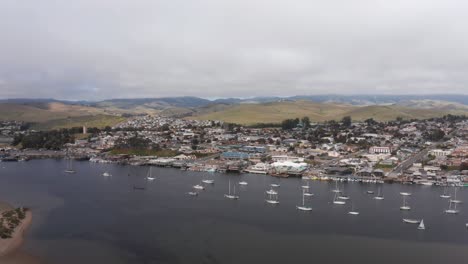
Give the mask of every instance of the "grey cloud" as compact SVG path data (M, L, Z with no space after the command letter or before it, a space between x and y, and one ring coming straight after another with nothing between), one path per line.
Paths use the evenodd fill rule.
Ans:
M51 97L67 99L90 99L195 95L205 97L214 97L345 93L467 93L468 77L468 18L465 13L468 7L468 1L399 0L391 1L376 0L282 1L243 0L230 1L214 0L184 1L180 0L154 1L93 0L61 1L27 1L5 0L0 2L0 97Z

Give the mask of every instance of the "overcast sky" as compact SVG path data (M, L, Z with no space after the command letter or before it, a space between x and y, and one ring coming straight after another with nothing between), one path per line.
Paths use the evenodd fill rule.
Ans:
M139 97L183 96L190 95L210 98L225 97L280 96L336 93L347 94L468 93L468 1L442 0L290 0L284 1L262 0L169 0L165 1L151 0L77 0L69 1L55 0L0 0L0 98L27 97L50 97L64 99L93 99Z

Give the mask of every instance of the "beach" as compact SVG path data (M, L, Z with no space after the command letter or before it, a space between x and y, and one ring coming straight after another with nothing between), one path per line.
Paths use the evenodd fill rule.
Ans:
M35 264L40 263L39 260L34 257L24 253L20 251L21 246L24 240L24 234L32 222L32 213L29 209L25 214L25 218L21 222L15 229L13 233L11 238L5 239L0 239L0 263L5 264ZM0 212L14 209L14 208L5 203L0 203Z

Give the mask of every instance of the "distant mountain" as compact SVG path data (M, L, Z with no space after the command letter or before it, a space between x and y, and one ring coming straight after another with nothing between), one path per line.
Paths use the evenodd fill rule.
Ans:
M172 107L198 107L207 105L212 103L212 101L206 99L195 97L168 97L164 98L148 98L126 99L114 99L101 101L91 105L98 107L112 107L126 109L130 109L143 106L149 108L161 110L166 109Z
M258 122L278 122L286 118L308 116L313 120L318 121L333 119L338 119L346 115L350 115L357 120L372 118L383 120L389 120L397 117L412 118L423 118L439 116L446 114L467 114L468 108L468 95L300 95L302 96L280 97L226 98L222 99L210 100L197 97L174 97L152 98L115 99L94 102L88 101L73 101L59 100L47 98L43 99L8 99L0 100L0 120L19 120L39 123L54 120L54 124L59 124L58 120L80 117L80 120L85 120L84 116L125 116L137 114L158 114L163 116L184 117L191 116L198 119L218 119L233 122L247 123Z
M398 103L403 101L420 100L426 100L445 101L458 103L468 105L468 95L446 94L437 94L435 95L320 95L300 96L296 96L288 97L288 99L297 100L308 100L316 102L326 102L347 103L355 105L366 105L393 104Z

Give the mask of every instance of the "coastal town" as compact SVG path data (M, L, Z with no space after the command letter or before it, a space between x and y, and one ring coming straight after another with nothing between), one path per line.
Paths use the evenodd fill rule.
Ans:
M60 158L84 160L101 163L114 163L138 166L150 166L173 167L183 170L228 173L240 173L265 174L277 177L302 177L307 179L373 182L398 182L410 184L463 186L468 184L468 119L464 116L448 116L423 120L398 120L379 123L371 118L358 123L345 116L342 120L317 123L311 122L308 117L283 120L282 124L259 124L255 126L244 126L213 120L194 120L146 115L132 117L117 125L101 129L82 127L55 131L50 135L29 129L27 124L12 121L0 123L0 139L3 144L0 153L2 162L23 161L38 158ZM52 139L46 142L36 142L34 138L48 138Z

